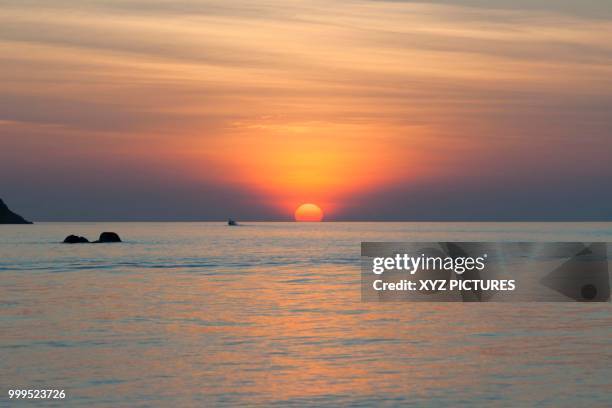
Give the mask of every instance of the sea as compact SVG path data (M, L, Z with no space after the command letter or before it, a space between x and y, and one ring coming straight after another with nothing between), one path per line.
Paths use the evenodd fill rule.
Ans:
M365 241L549 241L612 242L612 223L269 223L247 222L235 228L219 223L44 223L0 227L0 406L137 407L291 406L542 407L612 407L612 309L610 303L362 303L360 288L360 242ZM9 398L9 390L64 389L66 399L17 401ZM125 242L118 244L60 244L68 234L83 235L94 241L102 231L116 231Z

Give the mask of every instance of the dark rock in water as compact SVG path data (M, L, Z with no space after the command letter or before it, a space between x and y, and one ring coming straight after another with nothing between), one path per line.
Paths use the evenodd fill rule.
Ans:
M111 243L122 242L118 234L111 232L103 232L100 236L98 240L91 242L94 243ZM81 236L71 235L64 240L64 243L72 244L79 243L89 243L90 241L86 238Z
M239 224L236 221L230 218L228 220L228 226L236 226Z
M72 235L67 236L63 242L63 243L70 244L85 243L89 243L89 241L87 238L80 236Z
M0 198L0 224L32 224L32 222L27 221L22 217L12 212Z
M95 243L113 243L122 242L118 234L114 232L103 232Z

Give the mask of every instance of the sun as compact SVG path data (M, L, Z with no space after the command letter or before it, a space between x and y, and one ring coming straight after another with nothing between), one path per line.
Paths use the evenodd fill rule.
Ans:
M296 209L294 214L295 218L295 221L302 222L319 222L323 220L323 212L320 207L314 204L310 203L306 203L301 205Z

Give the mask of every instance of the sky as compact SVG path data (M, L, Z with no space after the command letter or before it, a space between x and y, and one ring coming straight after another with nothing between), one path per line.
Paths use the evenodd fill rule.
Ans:
M0 197L15 211L35 221L86 220L292 220L294 209L307 201L321 206L327 220L612 220L612 1L474 0L439 1L255 0L44 0L0 0Z

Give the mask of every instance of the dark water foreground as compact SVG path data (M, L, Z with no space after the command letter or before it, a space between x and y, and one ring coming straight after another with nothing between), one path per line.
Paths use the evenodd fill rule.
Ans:
M500 406L603 407L612 405L612 309L610 304L545 303L541 304L381 304L360 302L359 241L529 240L612 241L612 224L550 224L346 223L310 224L256 223L238 228L202 223L40 224L32 226L0 226L0 407L9 404L7 389L64 388L68 399L57 403L31 402L32 406L102 406L331 405ZM90 236L104 230L118 231L124 244L68 246L57 243L69 233Z

